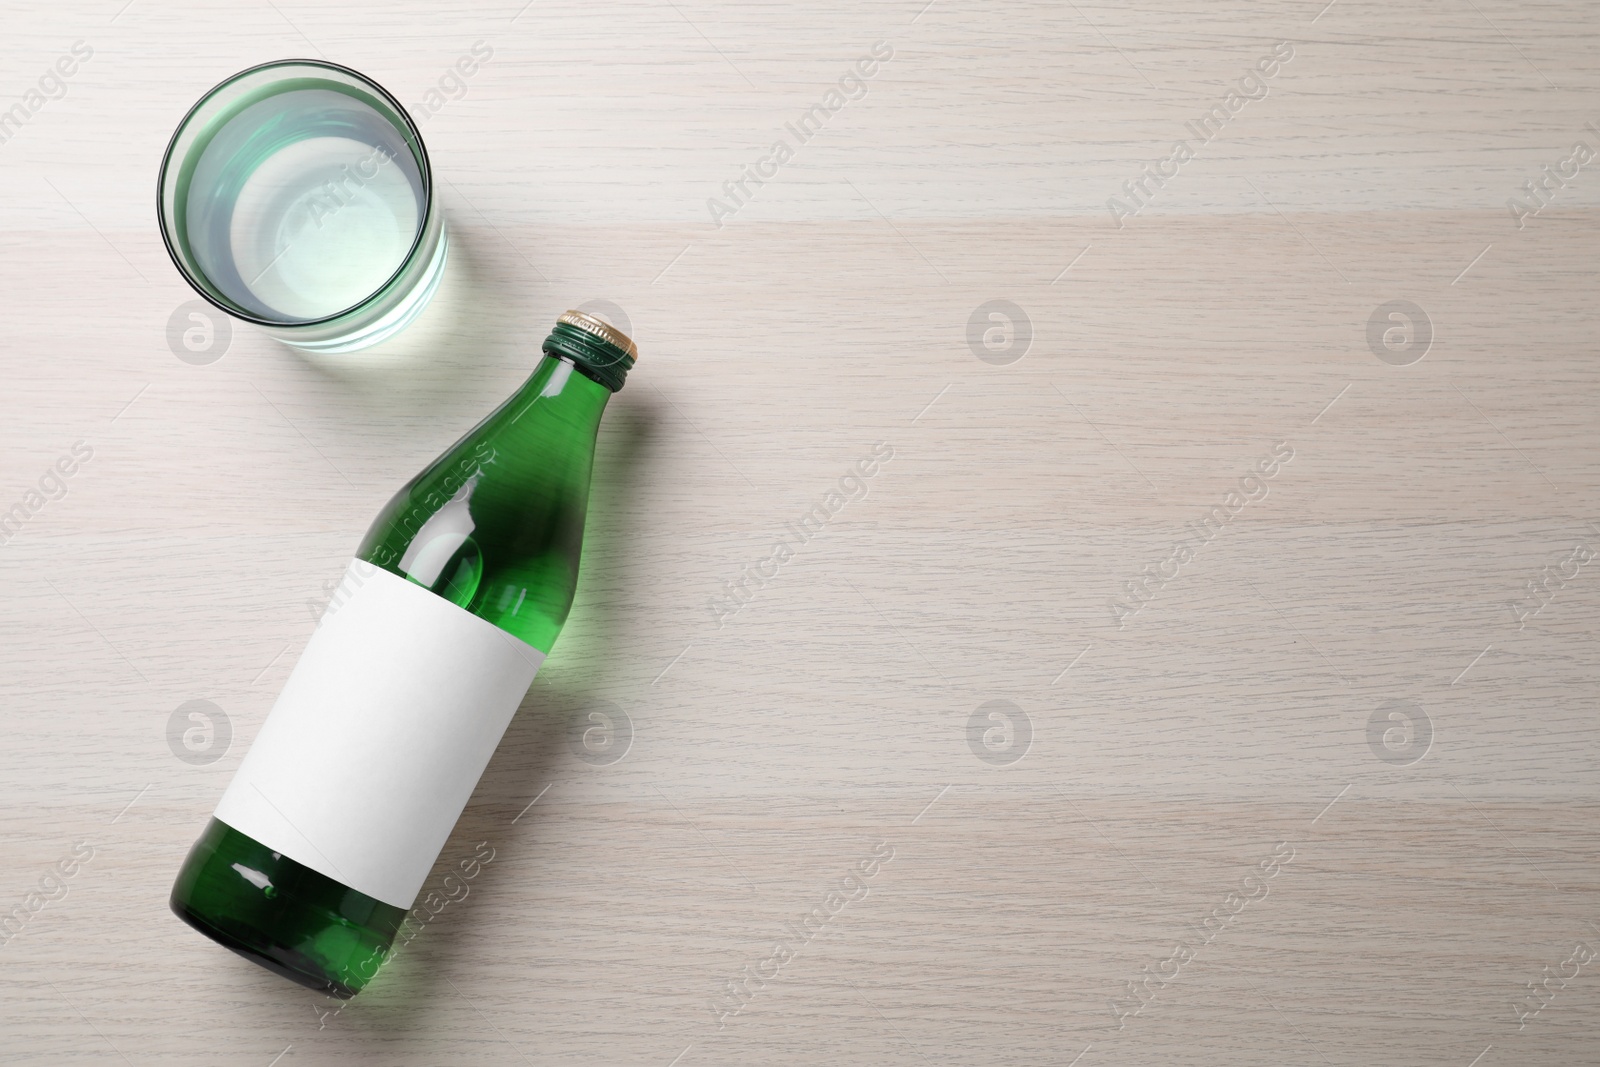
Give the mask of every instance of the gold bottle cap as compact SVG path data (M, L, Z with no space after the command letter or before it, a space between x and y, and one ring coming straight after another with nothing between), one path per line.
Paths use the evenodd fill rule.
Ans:
M622 332L599 318L587 313L573 309L564 313L558 318L558 322L580 329L609 343L622 350L636 361L638 357L637 348L632 340Z

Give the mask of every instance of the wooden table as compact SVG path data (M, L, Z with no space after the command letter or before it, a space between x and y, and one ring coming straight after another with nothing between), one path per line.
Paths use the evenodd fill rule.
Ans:
M30 511L0 552L7 609L0 623L0 912L52 895L0 949L0 1060L24 1064L1127 1064L1574 1064L1592 1061L1600 1006L1596 624L1600 624L1595 240L1600 228L1600 124L1595 6L1489 0L1166 3L590 4L10 3L2 8L0 104L26 100L78 40L93 52L0 143L0 508ZM605 418L579 607L476 792L433 877L486 841L494 860L343 1009L210 945L167 912L170 883L305 643L312 613L388 495L525 378L557 313L597 300L623 310L643 358ZM437 302L401 339L356 357L306 359L242 325L186 361L168 335L192 295L165 257L152 211L159 153L189 102L230 71L284 55L323 55L371 74L417 111L441 182L453 252ZM781 539L799 546L735 614L711 606ZM834 514L802 545L788 527L820 503ZM212 725L193 756L180 737L197 707ZM480 40L493 54L470 78L450 71ZM893 457L830 497L874 448Z

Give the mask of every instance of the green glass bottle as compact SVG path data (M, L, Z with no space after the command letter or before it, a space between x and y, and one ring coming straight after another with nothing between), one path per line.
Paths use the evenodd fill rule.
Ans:
M567 617L577 582L594 447L602 412L637 358L629 338L595 317L569 310L544 342L542 361L518 391L400 490L373 523L271 712L175 881L170 903L179 918L223 945L294 981L343 999L353 996L374 976L495 747Z

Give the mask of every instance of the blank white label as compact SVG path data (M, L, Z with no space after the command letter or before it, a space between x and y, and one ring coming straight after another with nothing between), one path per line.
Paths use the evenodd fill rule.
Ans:
M216 810L215 818L264 845L351 888L397 907L409 909L546 654L411 582L372 565L353 561L339 589L355 592L327 610Z

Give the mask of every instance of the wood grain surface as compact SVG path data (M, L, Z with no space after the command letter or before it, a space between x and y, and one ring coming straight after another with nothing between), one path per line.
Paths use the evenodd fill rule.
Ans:
M0 913L24 916L0 949L0 1062L24 1064L615 1064L1501 1065L1593 1063L1600 1014L1600 661L1597 246L1600 152L1600 11L1576 0L875 3L238 3L0 3L0 108L40 95L0 145L0 506L28 512L0 550ZM369 990L342 1008L222 951L167 912L170 882L305 644L315 609L388 495L525 378L557 313L595 300L622 310L642 360L605 417L578 605L435 869L430 885L486 841L494 860L408 942ZM188 104L235 69L293 55L321 55L368 72L421 117L453 240L444 288L413 329L367 354L308 359L239 324L198 356L170 340L192 296L166 258L153 216L159 154ZM791 151L740 205L724 192L783 138ZM714 607L754 563L767 572L736 613ZM57 92L49 74L79 40L93 50ZM803 544L790 526L820 504L834 514ZM478 41L493 53L470 77L450 73ZM848 81L879 41L893 57ZM214 730L182 743L197 707Z

